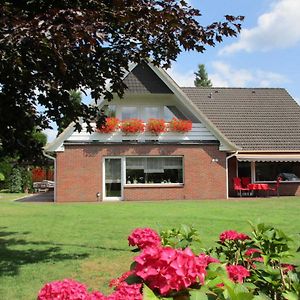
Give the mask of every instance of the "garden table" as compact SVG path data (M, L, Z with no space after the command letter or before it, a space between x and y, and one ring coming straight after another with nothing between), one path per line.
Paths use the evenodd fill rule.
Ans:
M249 184L248 187L250 191L255 191L256 196L258 195L259 191L266 191L265 196L268 196L269 192L268 194L270 187L269 189L269 184L261 183L251 183L253 184Z

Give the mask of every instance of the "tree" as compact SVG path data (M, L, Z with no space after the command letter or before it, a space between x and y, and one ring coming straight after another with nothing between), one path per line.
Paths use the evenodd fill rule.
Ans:
M215 22L207 26L202 26L198 21L200 11L189 6L185 0L67 0L26 0L20 1L9 0L1 2L0 11L0 141L4 150L10 154L18 150L21 158L30 151L36 153L39 148L30 137L34 128L43 129L49 127L51 121L61 123L63 119L67 118L76 122L76 129L81 130L79 116L86 123L88 131L93 131L90 122L98 113L96 105L76 104L69 96L69 90L90 90L92 98L96 101L102 98L111 100L114 94L122 96L126 87L122 80L130 62L138 63L142 60L150 58L155 65L168 68L182 50L195 50L203 53L206 46L214 46L216 42L221 42L224 36L236 36L240 30L243 17L226 16L222 22ZM108 82L111 88L106 89Z
M82 98L82 93L79 91L74 90L70 90L69 93L69 97L73 105L78 107L79 108L81 104ZM60 134L73 120L73 119L68 117L68 115L65 115L63 119L60 120L57 125L58 125L58 134Z
M208 75L206 71L205 66L204 64L199 64L198 67L198 71L194 73L196 76L196 77L194 81L194 85L197 87L212 87L212 85L211 81L208 77Z

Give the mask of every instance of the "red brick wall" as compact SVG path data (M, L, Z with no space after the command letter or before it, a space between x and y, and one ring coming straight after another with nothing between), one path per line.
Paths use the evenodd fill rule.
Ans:
M104 156L154 155L175 155L184 157L184 187L125 187L124 192L124 200L146 200L199 199L222 199L226 198L225 176L225 160L226 154L218 150L218 146L214 145L124 145L107 145L103 146L95 144L82 146L70 145L65 146L65 151L57 154L57 202L93 202L97 201L96 193L100 192L102 197L102 162ZM218 158L218 162L212 162L212 158Z

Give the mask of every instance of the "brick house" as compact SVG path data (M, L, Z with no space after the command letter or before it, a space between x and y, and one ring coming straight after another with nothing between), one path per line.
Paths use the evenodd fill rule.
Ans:
M235 195L232 186L232 177L249 176L252 182L266 182L272 185L279 174L287 174L280 188L280 195L300 195L300 107L284 89L264 88L211 88L179 87L165 71L145 62L138 65L133 65L124 79L127 89L123 100L116 97L109 103L102 101L99 105L105 110L107 115L114 116L121 120L133 118L142 119L145 123L150 118L164 119L167 123L174 118L192 120L192 130L186 133L167 132L157 135L147 132L126 135L119 130L107 134L96 132L89 134L83 129L81 133L74 131L73 123L55 140L44 148L47 154L55 157L55 202L89 202L119 200L150 200L225 199Z

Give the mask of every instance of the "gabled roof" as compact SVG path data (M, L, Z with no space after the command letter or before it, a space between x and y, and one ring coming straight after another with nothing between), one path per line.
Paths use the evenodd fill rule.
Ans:
M125 94L149 94L147 93L156 94L172 94L172 92L156 73L152 71L152 70L146 62L142 62L133 69L133 70L126 75L123 81L126 84L127 88L125 91Z
M236 150L236 146L223 135L219 130L186 95L172 78L167 74L165 70L155 66L150 62L146 62L139 65L135 64L130 64L129 72L125 75L123 80L128 87L127 91L124 93L139 93L143 94L148 93L159 94L170 93L175 95L179 101L183 103L199 120L220 142L220 149L225 150L232 151ZM74 125L72 122L64 131L64 132L51 143L45 146L45 151L48 152L59 151L63 150L63 143L71 136L74 131ZM144 71L147 77L143 78L142 75Z
M269 88L206 88L184 87L182 90L189 98L230 142L234 143L240 150L249 151L290 151L300 151L300 107L287 92L285 89Z

